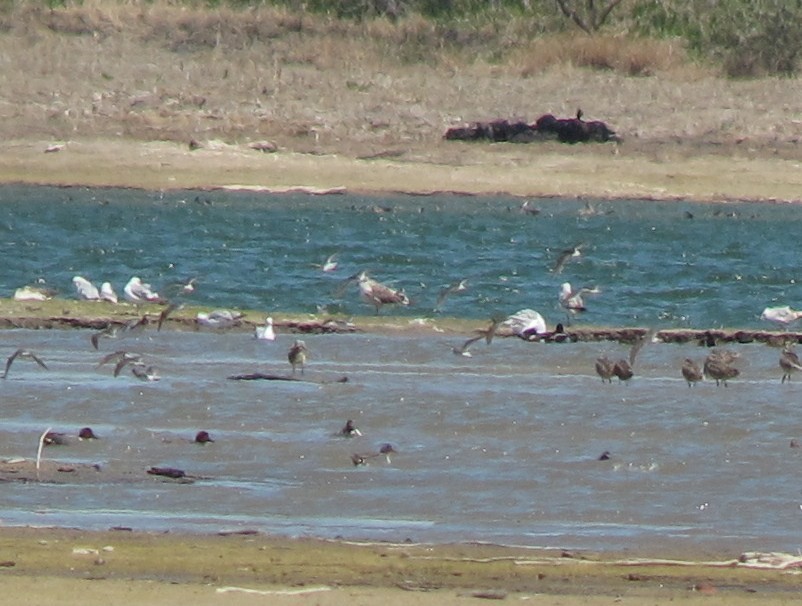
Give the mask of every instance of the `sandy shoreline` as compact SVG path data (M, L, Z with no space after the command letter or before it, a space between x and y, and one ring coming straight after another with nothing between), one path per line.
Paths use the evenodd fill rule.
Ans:
M657 146L645 153L641 146L606 144L572 146L556 143L528 144L489 144L440 141L427 148L404 148L396 156L367 159L334 153L320 155L288 151L266 154L242 145L214 143L195 151L177 143L97 139L66 141L58 152L45 153L53 141L10 141L0 148L0 183L10 183L68 186L142 188L153 191L183 189L285 192L385 194L405 193L424 196L439 193L544 198L561 196L656 200L799 202L802 189L802 171L796 159L771 158L770 153L725 155L714 146L688 154L680 147Z
M45 603L54 591L64 594L59 603L114 603L123 598L128 604L158 604L191 599L196 603L248 603L268 599L289 603L368 604L382 599L388 603L447 604L463 603L467 599L534 599L544 604L638 603L645 599L659 605L680 599L687 603L712 599L731 604L754 603L782 604L798 592L802 581L795 563L770 566L767 558L745 559L753 554L704 555L674 561L621 554L574 553L481 545L418 545L273 538L255 533L227 535L194 535L135 533L124 530L91 532L66 529L32 528L0 528L0 556L4 586L23 598L25 603Z

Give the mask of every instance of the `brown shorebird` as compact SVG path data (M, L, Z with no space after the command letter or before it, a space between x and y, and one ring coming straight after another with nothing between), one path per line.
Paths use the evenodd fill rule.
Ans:
M307 357L307 349L303 340L296 340L288 352L288 359L292 367L292 373L295 374L296 368L299 367L302 375L304 372L304 367Z
M366 302L375 306L377 315L382 306L386 304L398 304L407 306L411 303L403 290L395 290L369 277L365 271L362 271L348 279L350 281L356 280L359 286L361 298Z
M687 382L689 387L692 387L695 383L703 380L703 372L695 362L689 358L684 361L682 368L682 374Z
M717 386L722 384L727 388L727 381L739 375L739 370L731 365L733 361L739 357L739 354L726 350L717 350L710 353L705 360L703 370L705 375L715 380Z
M17 358L24 359L29 359L35 361L38 365L47 370L48 368L44 362L36 355L28 350L20 348L18 349L7 359L4 372L2 376L3 379L7 378L10 369L13 363Z
M603 382L612 382L612 377L614 374L614 365L605 354L596 360L595 365L596 372L601 378Z
M802 370L802 365L798 356L793 349L793 344L786 344L779 358L779 364L783 372L781 383L784 383L786 380L790 382L792 373L798 370Z
M614 364L613 369L613 373L619 380L619 382L626 382L630 380L634 375L633 370L629 362L625 359L620 359Z

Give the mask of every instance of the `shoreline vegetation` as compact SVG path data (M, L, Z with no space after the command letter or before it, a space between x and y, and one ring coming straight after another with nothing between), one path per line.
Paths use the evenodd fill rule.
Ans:
M723 78L719 69L691 56L678 39L628 37L615 22L611 31L577 37L574 31L537 29L539 21L489 20L460 29L443 28L418 17L345 21L262 5L239 10L152 2L91 0L81 3L7 3L0 12L0 52L5 62L0 90L0 184L141 188L149 190L238 188L269 192L408 194L454 193L548 198L554 196L657 200L798 202L802 200L800 82L793 77ZM779 605L797 597L802 577L787 570L739 566L739 554L667 553L662 545L637 546L638 555L698 562L694 565L622 561L631 555L545 552L481 545L352 545L347 542L251 535L209 536L2 526L0 530L0 574L12 603L109 604L248 604L260 602L354 605L462 604L471 599L532 599L543 605L709 603ZM603 120L624 140L620 143L568 145L550 141L526 144L443 141L447 128L499 118L534 121L544 113L571 118L580 107L589 120ZM53 306L0 301L0 315L8 322L109 322L108 316L59 299ZM473 326L454 320L453 331L471 330ZM375 328L387 319L364 320Z

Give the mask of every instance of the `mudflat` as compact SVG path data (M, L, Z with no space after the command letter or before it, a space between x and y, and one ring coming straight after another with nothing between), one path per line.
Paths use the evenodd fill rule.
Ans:
M798 79L724 80L703 69L673 67L636 77L563 65L532 72L521 57L504 65L441 62L416 65L382 59L387 56L340 38L337 44L300 31L267 37L239 50L213 44L175 50L162 39L129 32L123 25L180 19L180 8L146 4L126 7L136 15L93 9L86 30L58 35L53 12L1 33L0 50L6 64L0 95L0 183L127 187L148 189L223 188L338 194L342 192L508 194L524 197L564 196L666 200L798 202L802 197L800 85ZM796 600L802 581L793 559L710 553L668 554L660 545L640 546L637 554L556 553L477 545L388 545L273 538L255 534L228 536L155 535L122 529L99 532L45 528L1 528L0 569L8 603L113 604L249 604L258 602L340 604L461 604L478 599L533 600L540 604L742 604L780 605ZM589 119L605 120L623 140L619 143L572 145L549 142L524 144L444 141L447 127L499 118L533 120L545 112L570 118L580 106Z

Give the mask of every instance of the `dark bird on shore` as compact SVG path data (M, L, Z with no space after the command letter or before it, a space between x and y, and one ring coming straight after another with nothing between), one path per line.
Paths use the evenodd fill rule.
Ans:
M634 375L633 369L629 363L626 359L620 359L614 364L613 369L613 373L619 380L619 382L626 382L630 380Z
M597 373L601 378L603 382L611 383L614 372L614 365L610 359L606 355L597 359L595 363L595 368Z
M348 437L355 437L362 436L361 431L356 427L354 422L352 419L348 419L346 423L339 433L341 436Z
M597 460L600 461L605 461L610 460L611 456L611 452L606 450L599 456Z
M560 274L563 270L566 264L572 259L581 256L581 250L587 246L587 244L582 242L562 251L558 257L551 271L555 274Z
M441 289L435 304L434 310L438 312L441 306L450 295L467 290L467 279L463 279L448 286Z
M304 374L304 367L307 357L307 349L303 340L296 340L288 352L288 359L292 367L292 373L295 374L297 367L300 367L301 374Z
M683 362L681 371L683 376L687 382L689 387L691 387L696 383L703 380L703 372L695 362L689 358Z
M802 369L802 365L797 354L793 349L793 346L789 343L784 348L780 355L779 364L783 372L781 383L786 381L790 382L793 371L794 372Z
M739 354L726 350L715 350L709 354L705 360L703 367L704 375L715 380L717 386L722 384L727 388L727 381L739 376L739 370L731 365L733 361L739 357Z
M388 304L399 304L405 306L409 306L410 302L403 290L395 290L369 277L364 270L348 278L348 282L357 281L359 287L362 300L375 306L377 315L382 306Z
M28 350L20 348L10 355L6 362L5 369L2 377L3 379L7 378L10 369L14 361L18 358L31 360L37 363L38 365L46 370L48 369L47 365L36 355L32 352Z
M212 443L215 441L210 435L208 431L202 430L196 433L194 441L195 443L200 444Z

